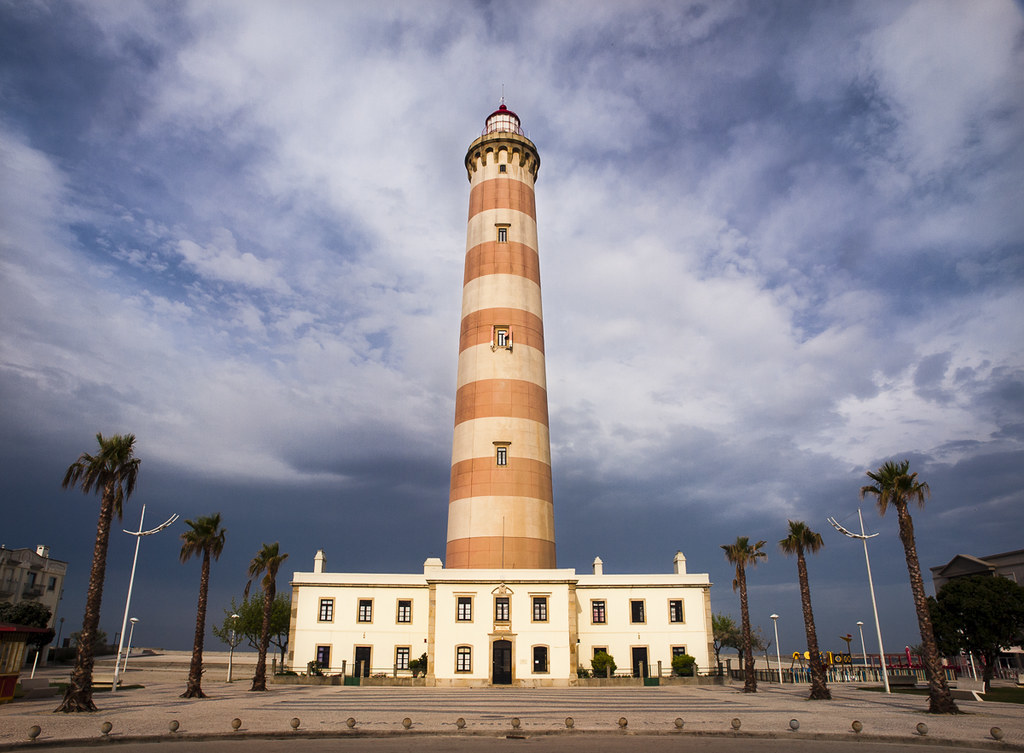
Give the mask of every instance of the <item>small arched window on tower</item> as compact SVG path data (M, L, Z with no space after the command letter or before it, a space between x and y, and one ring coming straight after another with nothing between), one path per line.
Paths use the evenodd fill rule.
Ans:
M493 329L491 350L504 349L511 351L513 347L512 331L510 326L506 325L495 325Z
M496 442L493 443L496 449L496 465L501 466L507 466L508 462L508 449L510 445L510 442Z

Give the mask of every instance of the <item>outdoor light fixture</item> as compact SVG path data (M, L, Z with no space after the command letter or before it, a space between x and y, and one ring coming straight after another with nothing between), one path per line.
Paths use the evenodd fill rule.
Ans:
M136 546L130 578L122 626L120 634L117 658L116 658L111 692L115 693L117 688L121 655L124 639L125 629L127 625L133 585L141 538L157 533L174 523L180 517L175 513L161 525L148 531L142 529L145 513L145 506L143 504L140 519L139 530L134 532L123 529L124 532L136 537Z
M777 626L777 622L780 616L774 613L769 616L773 623L777 653L777 660L779 680L780 685L783 684L781 663L781 659Z
M864 531L864 525L861 510L858 506L858 515L860 523L861 533L857 534L850 531L838 523L834 517L827 518L828 522L839 532L850 538L861 540L863 544L872 603L874 614L879 647L881 670L886 694L891 692L885 662L885 654L883 646L877 607L868 553L867 540L880 534L877 533L867 535Z

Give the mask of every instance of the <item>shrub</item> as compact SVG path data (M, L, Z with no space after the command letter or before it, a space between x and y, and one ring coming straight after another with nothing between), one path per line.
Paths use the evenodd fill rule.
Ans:
M310 676L323 676L323 666L320 661L315 660L307 663L307 674Z
M693 656L686 654L673 656L672 661L672 668L676 675L681 676L692 676L694 673L696 660Z
M609 668L612 675L616 672L617 666L612 656L604 652L598 652L591 661L593 673L595 677L601 678L606 676L606 668Z
M577 678L588 678L592 677L591 671L582 666L577 666Z

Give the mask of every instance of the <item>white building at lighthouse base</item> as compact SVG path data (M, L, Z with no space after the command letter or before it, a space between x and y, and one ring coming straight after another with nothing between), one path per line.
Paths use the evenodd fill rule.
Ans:
M677 553L671 574L604 574L601 559L595 559L593 574L578 575L574 569L445 569L438 558L425 560L423 574L327 573L322 550L315 556L313 572L295 572L292 579L292 609L288 663L293 672L306 672L309 662L319 661L324 673L368 677L413 677L408 663L427 654L426 684L438 686L509 685L523 687L569 686L577 683L579 667L590 669L592 657L601 650L613 656L620 674L642 677L671 674L672 656L685 653L695 657L699 671L707 671L713 654L709 574L687 574L683 553Z

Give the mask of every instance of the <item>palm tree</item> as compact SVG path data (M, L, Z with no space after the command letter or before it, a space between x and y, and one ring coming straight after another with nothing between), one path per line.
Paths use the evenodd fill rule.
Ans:
M79 486L84 494L94 491L102 496L82 629L78 640L75 666L62 702L57 711L72 712L97 710L92 698L92 678L94 662L94 644L97 633L100 614L111 523L114 513L121 520L123 504L134 492L140 461L133 456L135 437L130 434L105 437L97 432L99 451L94 456L84 452L68 469L62 483L62 489Z
M181 562L185 563L193 556L202 555L201 573L193 651L186 691L180 696L184 698L206 697L201 688L202 661L211 559L218 559L224 547L226 532L221 526L221 516L219 512L209 516L201 517L195 521L185 520L190 529L181 534L182 544L180 555Z
M740 593L742 633L742 645L745 677L744 692L757 692L757 685L752 650L751 628L749 616L745 570L747 566L755 567L759 559L763 559L767 555L760 549L767 543L763 540L752 546L747 537L738 537L734 544L720 546L725 551L727 560L736 567L736 577L733 582L733 591L739 589Z
M819 652L811 601L805 556L805 552L817 553L824 545L821 535L809 528L805 522L789 520L789 535L778 542L781 549L787 555L796 554L805 629L811 668L811 685L810 700L831 700L831 693L827 686L825 668Z
M917 479L917 473L909 473L909 459L899 462L887 461L875 472L869 471L865 473L874 483L861 488L860 495L862 499L868 494L875 495L880 516L891 506L895 508L898 518L900 538L904 548L910 582L922 640L923 662L929 685L929 712L934 713L960 713L950 693L940 661L927 600L925 594L916 547L912 520L908 510L908 503L913 500L922 508L926 497L930 495L928 484Z
M264 543L262 548L249 565L249 580L244 591L243 598L247 598L252 581L263 574L262 585L264 596L264 609L257 665L251 691L266 691L266 655L269 647L271 611L276 594L276 578L279 567L289 555L279 553L279 543L269 544Z

